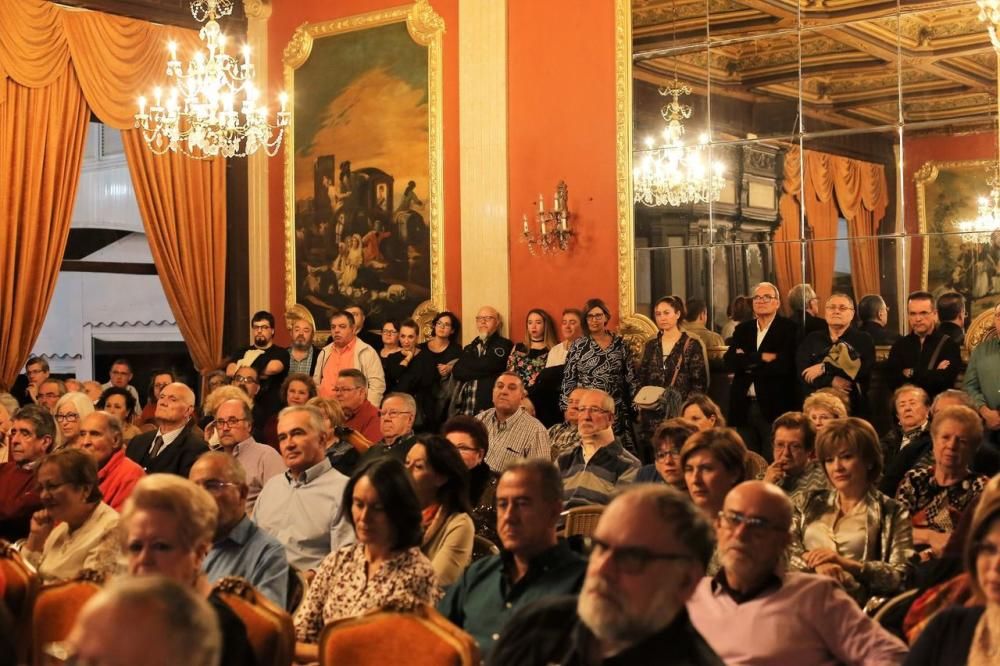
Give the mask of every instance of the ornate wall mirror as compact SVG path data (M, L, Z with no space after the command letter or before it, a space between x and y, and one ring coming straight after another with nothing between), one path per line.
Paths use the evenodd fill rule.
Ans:
M978 212L977 198L989 194L988 172L997 162L997 58L975 0L772 0L617 0L620 295L624 333L653 332L649 306L668 293L706 301L716 331L725 323L728 304L763 279L775 282L783 294L803 280L815 286L821 302L833 291L846 291L858 299L869 293L881 293L890 307L890 328L905 330L905 294L917 289L960 291L973 318L1000 301L1000 232ZM685 149L664 150L671 122L683 124ZM635 201L636 182L653 184L641 189L646 201ZM649 177L658 170L671 178Z

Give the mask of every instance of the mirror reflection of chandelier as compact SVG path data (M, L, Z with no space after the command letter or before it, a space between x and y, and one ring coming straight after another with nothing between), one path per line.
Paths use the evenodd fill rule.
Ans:
M692 106L680 103L680 95L691 95L691 88L681 83L676 77L668 87L658 89L661 95L673 98L660 110L666 125L662 133L663 143L658 147L652 136L645 138L645 150L636 155L636 165L634 169L634 202L649 206L677 206L717 201L726 182L723 176L725 169L721 161L707 161L709 136L703 133L695 145L684 145L685 128L682 121L690 119L692 112Z
M168 79L173 79L167 92L158 87L153 91L153 103L147 111L147 98L139 97L135 126L142 129L146 143L155 154L177 151L194 158L243 157L252 154L262 147L269 156L276 155L289 119L286 93L280 95L281 110L277 113L274 126L269 123L266 105L260 104L260 94L253 83L254 67L250 60L250 47L244 44L241 62L226 53L226 36L215 19L231 14L234 0L191 0L191 11L196 21L205 23L198 34L206 49L197 51L185 70L177 57L177 44L168 43L169 57L166 70Z
M992 233L1000 229L1000 173L997 166L992 166L986 183L990 186L990 195L978 197L978 214L975 219L958 221L955 226L960 233L962 242L979 243L988 242Z

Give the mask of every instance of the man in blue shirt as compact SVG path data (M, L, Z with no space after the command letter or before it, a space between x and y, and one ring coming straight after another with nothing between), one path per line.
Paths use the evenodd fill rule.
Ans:
M248 490L244 469L238 460L232 456L221 452L210 452L201 456L192 467L189 477L191 481L201 486L215 499L219 514L213 545L203 562L203 567L210 584L226 576L239 576L251 583L255 588L281 608L285 609L289 577L289 567L283 546L274 538L262 530L247 517L245 509Z
M547 460L534 458L515 461L506 468L499 480L496 492L497 531L503 546L502 554L481 559L471 565L449 590L438 606L439 611L477 640L484 659L488 656L508 619L521 607L551 595L575 594L580 590L587 562L557 539L556 527L562 508L562 485L558 470Z

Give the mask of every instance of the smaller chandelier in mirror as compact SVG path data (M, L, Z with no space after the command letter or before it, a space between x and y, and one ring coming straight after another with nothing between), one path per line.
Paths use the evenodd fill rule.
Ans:
M973 243L982 243L989 242L992 233L1000 230L1000 172L995 164L989 171L987 183L990 187L989 195L978 197L978 213L975 219L957 221L956 228L960 234L962 242Z
M165 93L159 86L153 91L153 102L147 110L147 97L139 97L135 127L142 129L147 146L157 155L173 150L198 159L245 157L262 148L271 157L277 153L290 115L287 110L287 95L282 92L280 98L281 109L276 115L274 124L269 123L267 107L260 102L260 93L253 82L254 70L248 45L243 45L241 62L226 52L226 37L216 19L231 14L234 0L191 0L191 11L197 22L205 22L198 34L206 49L196 52L191 62L183 66L177 57L177 44L168 44L169 57L166 72L170 84Z
M634 171L634 202L649 206L677 206L717 201L726 183L724 177L725 167L721 161L708 159L709 137L707 133L701 135L697 144L686 145L684 141L685 129L683 122L692 116L692 106L681 103L681 95L691 95L691 89L676 78L668 87L659 88L659 94L672 99L661 108L661 115L666 123L662 136L662 143L658 146L652 136L645 138L645 150L636 155Z

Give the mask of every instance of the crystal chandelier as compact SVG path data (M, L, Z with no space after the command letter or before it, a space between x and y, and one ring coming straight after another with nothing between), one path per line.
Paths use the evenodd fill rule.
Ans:
M634 169L634 202L649 206L676 206L717 201L726 182L723 176L725 168L721 161L707 162L709 136L702 133L697 144L690 146L684 144L685 127L681 121L691 119L692 106L680 103L680 95L691 95L691 88L681 83L676 77L669 87L659 88L660 95L673 97L671 101L661 108L661 115L667 124L662 133L663 142L658 148L652 136L645 139L646 151Z
M996 165L990 169L990 173L987 179L987 183L990 187L990 195L978 197L978 214L975 219L957 221L956 226L963 242L978 243L988 241L990 234L1000 229L1000 174Z
M1000 36L998 36L997 27L1000 22L1000 0L975 0L980 9L979 20L987 24L989 34L993 45L995 49L1000 50Z
M191 11L196 21L204 24L198 34L206 49L197 51L185 70L177 57L177 44L168 43L169 57L165 74L173 81L166 93L158 86L153 93L153 104L147 109L147 97L139 97L135 126L142 130L145 141L155 154L177 151L196 159L243 157L254 153L262 147L269 156L276 155L289 119L286 93L280 95L281 108L273 125L269 123L267 107L259 102L260 94L252 81L254 74L249 45L243 45L241 62L226 53L226 36L215 19L231 14L234 0L191 0Z

